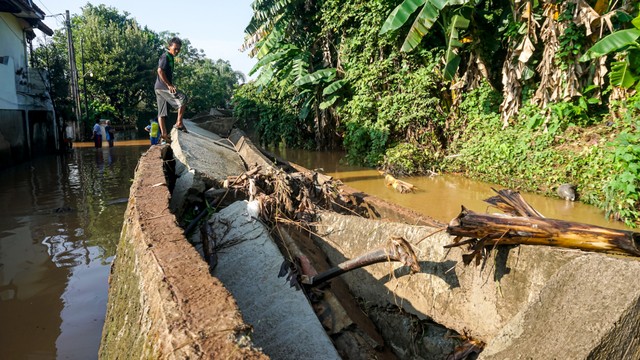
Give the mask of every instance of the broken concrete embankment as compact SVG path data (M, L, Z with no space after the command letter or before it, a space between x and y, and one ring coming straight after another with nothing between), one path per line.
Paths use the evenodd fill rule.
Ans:
M382 306L393 303L422 318L427 317L442 325L486 342L487 346L480 355L480 359L516 359L520 358L545 359L613 359L640 358L640 292L629 284L635 284L640 270L640 262L633 258L622 258L593 253L539 246L498 247L495 258L491 259L484 270L477 267L464 267L461 262L462 251L458 249L445 250L443 246L451 243L451 237L444 233L433 234L434 228L376 221L326 212L320 215L318 233L322 239L316 242L335 264L382 243L391 236L401 236L413 244L420 262L421 272L411 275L403 268L395 264L377 264L342 275L355 296L365 299L372 305Z
M103 359L146 359L227 358L258 359L267 357L249 346L250 326L244 323L235 300L219 280L210 276L208 267L194 248L186 240L174 214L169 211L170 194L164 172L164 165L167 148L153 147L140 158L132 186L121 237L109 282L109 300L99 355Z
M444 341L446 329L481 340L488 345L479 357L485 359L640 359L640 292L633 287L640 272L640 262L635 259L540 246L498 247L484 268L462 265L462 248L444 249L453 239L442 231L443 225L373 197L354 195L368 204L372 214L384 215L382 219L368 219L326 211L319 214L314 235L304 234L327 264L314 264L319 272L380 245L392 237L401 236L412 244L420 262L420 272L412 274L398 263L383 263L352 271L333 281L335 287L344 282L398 358L441 359L453 350L453 341ZM254 158L242 160L233 147L243 141L221 139L188 123L190 134L174 133L175 184L171 195L164 185L148 190L154 184L162 183L161 159L149 160L160 153L153 148L141 160L134 182L111 282L109 305L100 357L112 358L127 351L135 358L158 354L185 357L207 358L221 353L240 358L261 357L244 336L253 325L253 340L264 343L264 352L274 358L298 358L307 345L302 337L295 341L299 325L286 322L293 318L304 319L301 323L310 324L311 338L320 339L307 358L336 358L335 352L319 350L331 343L316 322L309 317L307 301L276 276L282 257L270 236L257 235L270 231L249 216L245 202L239 202L220 212L208 222L216 229L220 247L212 277L206 263L182 234L174 214L168 211L169 202L174 213L181 214L208 189L221 187L227 175L239 175L246 170L247 163L269 163L268 159L248 151ZM280 349L299 342L301 349L278 352L267 345L275 341ZM441 325L440 330L425 331L424 319ZM288 314L276 315L279 304ZM274 323L279 321L282 327L276 330ZM234 234L242 225L249 227ZM227 320L227 327L218 324Z

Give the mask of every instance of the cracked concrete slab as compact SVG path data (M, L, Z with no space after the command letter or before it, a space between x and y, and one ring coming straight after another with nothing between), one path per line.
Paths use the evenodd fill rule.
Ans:
M185 120L185 125L189 130L189 134L173 129L171 133L172 141L171 147L176 162L175 171L177 178L170 204L170 208L176 215L181 216L187 196L191 193L202 193L206 189L214 186L220 188L222 184L228 175L240 175L246 171L245 165L241 157L234 149L233 144L215 134L196 126L192 122Z
M275 359L336 359L340 358L332 343L302 291L291 288L287 280L278 277L279 270L284 258L270 236L269 231L261 222L250 217L247 211L247 202L238 201L211 217L208 223L212 226L217 257L217 265L212 274L222 281L235 298L245 321L253 326L254 332L252 336L253 343L262 349L264 353Z

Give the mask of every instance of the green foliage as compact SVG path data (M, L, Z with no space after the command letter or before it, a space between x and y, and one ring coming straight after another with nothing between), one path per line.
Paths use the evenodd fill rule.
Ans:
M440 22L447 46L444 59L445 64L444 75L445 79L453 80L461 60L457 52L458 48L462 47L459 37L459 30L466 30L469 26L475 4L475 1L465 0L405 0L394 9L387 18L380 30L380 35L400 29L412 16L417 9L422 6L422 8L415 18L405 38L401 50L405 52L411 52L419 46L424 36L428 34L436 23Z
M388 149L385 154L382 168L387 172L396 176L406 176L423 174L429 171L440 171L442 163L442 152L434 152L430 149L413 144L406 143L402 143Z
M234 71L228 61L219 59L216 61L206 58L202 55L198 55L196 58L178 62L176 66L177 77L176 82L182 90L188 95L189 99L187 110L192 114L202 112L208 112L212 107L227 108L236 86L238 85L240 81L244 81L244 75L238 71Z
M444 75L445 79L451 80L455 77L461 58L458 53L458 49L464 45L460 41L459 34L460 30L466 30L469 26L470 22L469 19L462 15L462 11L458 10L451 18L446 28L447 49L446 50L444 60L446 65L445 66Z
M66 120L74 119L73 102L69 91L68 72L68 60L66 48L60 49L62 39L60 33L55 33L55 41L49 39L46 43L42 44L35 49L33 58L35 62L32 66L48 70L50 88L49 90L56 112L57 117Z
M640 114L640 96L635 96L629 100L625 107L629 108L620 122L620 134L610 143L614 150L607 158L613 166L610 175L610 179L605 188L606 199L605 208L609 216L622 220L629 226L635 227L639 224L640 216L640 136L638 132L640 125L638 118Z
M402 143L409 143L416 147L435 152L441 151L445 142L445 123L446 113L441 104L441 98L445 97L438 63L435 59L440 57L440 52L421 52L413 56L420 56L428 66L420 67L412 67L409 60L404 55L368 64L359 62L359 57L354 57L352 73L356 78L347 78L357 95L347 100L337 111L346 127L344 134L344 143L350 162L376 166L388 167L388 161L383 161L387 148ZM383 78L378 78L380 73L387 75Z
M525 191L538 192L553 195L555 188L562 183L577 184L581 201L606 209L609 216L623 220L629 226L637 225L640 214L639 200L640 192L640 138L638 134L640 107L640 97L635 97L619 107L627 109L623 120L618 124L606 121L600 116L583 123L586 112L569 103L556 103L548 114L530 105L524 107L519 116L534 122L547 120L546 132L542 126L530 126L531 122L519 121L518 125L502 130L498 114L491 111L492 106L485 106L485 111L473 111L484 107L480 103L488 105L494 103L486 90L479 90L466 96L461 105L461 109L466 109L469 121L464 138L451 147L459 149L458 155L445 163L447 170L461 172L470 177ZM620 132L613 142L608 142L612 132Z
M405 24L409 19L412 14L421 6L425 5L425 0L404 0L401 4L396 7L385 21L385 22L380 30L380 34L384 34L388 32L397 30ZM430 23L433 24L433 21Z
M299 118L297 110L298 105L287 100L293 98L291 92L292 88L280 84L279 91L267 92L261 91L253 84L249 83L242 86L236 90L233 100L234 116L243 120L245 129L250 132L258 132L261 144L268 146L284 146L292 148L298 148L313 149L313 133L310 125Z
M638 83L639 87L640 73L638 69L640 68L640 42L637 41L640 36L640 15L631 22L635 28L622 30L619 30L605 37L592 46L580 59L580 61L586 61L609 54L614 53L618 54L618 61L612 62L609 76L611 84L625 89L629 89Z
M637 45L637 40L640 36L640 29L636 28L632 29L620 30L606 36L591 47L580 59L580 61L585 61L597 58L617 51L627 47Z
M544 112L532 105L527 105L522 108L515 126L501 130L502 125L498 113L493 111L496 102L491 92L485 87L471 93L462 101L461 109L468 109L468 122L464 137L451 147L458 149L457 156L450 159L446 164L447 170L461 172L471 177L525 191L540 192L551 196L560 183L570 183L578 185L581 201L603 207L605 200L604 187L612 168L611 162L607 160L607 155L611 150L604 140L609 129L598 117L589 121L590 127L584 122L584 112L578 106L567 103L554 104L548 112ZM594 140L585 142L585 138ZM546 128L541 125L546 121Z
M567 70L569 64L573 64L580 53L583 45L587 40L583 26L580 26L573 21L572 22L575 6L574 4L569 4L564 12L559 16L559 20L566 24L566 27L563 33L558 39L558 49L555 54L555 62L558 67L563 70Z
M636 133L625 131L618 136L613 143L616 149L613 159L615 174L612 179L607 185L606 192L608 203L607 210L607 214L617 219L624 219L628 226L635 226L640 216L640 210L638 206L640 191L640 136ZM640 123L635 126L636 130Z
M635 169L635 148L627 145L637 140L628 134L609 144L620 129L617 125L610 126L606 112L611 109L614 119L625 114L626 106L608 103L610 94L621 95L593 80L604 70L593 63L590 68L577 63L615 52L615 61L607 63L611 84L629 89L638 84L640 60L636 30L621 30L603 39L580 57L596 38L584 27L591 23L591 33L597 30L587 11L576 12L573 2L531 2L517 7L512 1L430 0L325 0L319 3L300 0L256 0L245 44L259 60L255 70L261 70L254 88L241 89L236 98L237 108L255 118L264 139L293 146L307 146L313 136L318 144L320 130L340 135L350 162L380 167L398 175L417 174L426 170L455 171L504 186L551 195L560 183L577 184L581 201L599 206L633 221L635 208L621 208L634 196L630 175L618 176L609 182L614 167ZM503 93L519 114L504 131L500 116L503 99ZM620 11L616 17L607 17L615 28L624 28L635 14L624 17ZM607 12L622 9L613 2ZM554 54L546 50L554 47L556 39L558 47ZM525 36L532 42L525 50ZM582 3L581 10L593 2ZM547 16L560 12L557 18Z
M588 102L577 100L575 103L571 102L552 103L544 112L532 105L526 105L521 109L519 117L529 130L544 128L548 132L554 135L564 131L570 126L587 126L592 124L597 119L595 111L590 112Z
M157 35L140 25L126 13L121 14L117 9L103 5L95 6L88 4L82 8L82 14L72 17L72 23L76 53L77 66L81 69L83 59L86 71L91 72L94 76L85 78L89 101L91 105L90 112L91 118L97 116L114 117L117 122L134 120L138 107L155 103L151 85L155 80L154 70L157 66L157 57L162 45Z
M261 70L256 82L260 91L272 91L293 86L289 91L294 97L299 118L304 121L312 121L317 149L335 146L336 140L335 132L333 128L336 121L333 111L328 111L343 95L341 90L344 84L337 86L333 84L341 80L336 67L337 61L332 59L331 36L323 33L318 20L322 13L319 9L323 2L310 2L302 0L255 0L252 5L254 13L249 25L245 30L246 36L243 49L250 49L249 55L259 60L251 72Z
M461 94L463 100L458 108L459 112L469 118L487 115L491 115L498 113L500 104L502 100L502 95L490 85L487 81L483 81L478 87L465 94Z
M417 9L422 6L422 8L416 17L411 26L402 46L402 51L409 52L416 48L420 43L423 37L427 34L438 19L442 10L451 2L447 0L404 0L401 4L397 6L387 19L380 30L380 34L384 34L398 29L406 23Z
M359 164L374 165L379 163L383 159L383 155L387 147L387 143L389 136L389 130L387 125L380 121L373 123L369 121L361 122L351 121L346 124L344 144L348 150L347 155L347 159L352 163Z

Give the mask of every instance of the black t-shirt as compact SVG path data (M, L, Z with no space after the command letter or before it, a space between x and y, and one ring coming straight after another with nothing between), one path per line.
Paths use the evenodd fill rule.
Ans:
M170 84L173 84L173 79L174 57L170 53L166 52L161 55L158 64L158 68L162 69L166 77ZM158 74L156 80L154 89L168 90L168 87L161 80Z

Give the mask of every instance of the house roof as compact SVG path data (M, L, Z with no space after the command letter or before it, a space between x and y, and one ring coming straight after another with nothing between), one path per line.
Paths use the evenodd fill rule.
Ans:
M0 0L0 12L5 12L13 14L13 15L26 21L31 25L32 29L28 30L32 36L34 36L33 29L38 29L49 36L53 35L53 30L43 23L45 15L44 11L42 10L30 0Z

